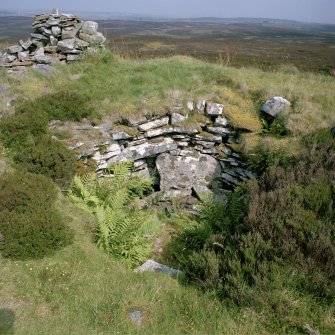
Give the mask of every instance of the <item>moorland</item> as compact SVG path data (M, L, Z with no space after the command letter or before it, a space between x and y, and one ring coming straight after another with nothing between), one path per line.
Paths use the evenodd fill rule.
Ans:
M0 252L0 333L32 335L59 334L298 334L333 334L335 330L335 227L334 183L335 177L335 114L334 79L331 75L334 47L332 26L298 28L296 23L271 22L269 27L264 23L207 22L101 22L101 27L109 37L109 50L86 55L82 61L63 66L55 65L56 71L44 75L29 67L26 72L0 70ZM240 133L239 144L233 148L243 157L257 177L231 192L228 203L203 200L196 215L185 210L182 201L175 198L167 208L158 207L155 199L149 200L151 180L129 178L122 166L114 167L117 177L99 181L93 178L96 165L82 167L68 145L76 141L73 133L84 125L104 124L117 116L140 115L162 108L167 109L177 103L186 107L187 101L201 97L224 103L226 115ZM9 29L12 18L0 19L1 45L26 37L32 19L18 18L17 30ZM157 273L137 273L133 271L143 258L152 258L184 272L178 279ZM291 108L271 122L259 112L260 106L273 96L283 96L291 102ZM156 237L164 240L162 253L153 250ZM284 48L293 48L289 58L284 58ZM140 312L140 319L133 321L132 312ZM149 235L141 227L156 227ZM231 47L225 55L221 53L230 42ZM148 204L145 208L138 206L145 198ZM52 127L56 119L63 129Z

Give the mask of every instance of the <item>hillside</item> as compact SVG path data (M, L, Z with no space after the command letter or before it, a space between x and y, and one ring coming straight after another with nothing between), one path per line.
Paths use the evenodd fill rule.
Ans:
M335 68L334 59L335 51L334 46L335 42L334 25L307 23L281 20L236 18L232 19L205 18L183 19L134 19L116 16L109 18L108 13L103 17L97 17L100 28L108 40L107 47L111 50L129 57L140 58L164 57L178 55L184 55L211 62L234 66L253 66L267 71L280 68L281 65L293 65L300 70L327 73ZM10 45L9 40L17 40L25 37L27 32L31 29L31 17L9 16L2 16L0 23L0 44ZM94 18L94 12L87 17Z
M16 257L14 249L2 249L0 288L0 333L11 334L248 334L300 333L309 335L315 330L328 334L335 333L334 302L334 191L334 138L330 130L335 124L334 77L301 71L291 66L282 66L280 70L269 72L250 67L241 68L212 64L184 56L145 60L123 58L108 51L91 55L87 54L81 62L55 66L56 71L45 73L29 68L25 71L1 71L0 98L1 131L0 170L0 197L5 205L0 205L0 232L10 217L30 215L31 211L20 207L30 193L20 193L19 181L8 191L5 186L8 172L13 180L18 171L45 175L57 183L54 204L50 198L40 213L53 209L59 213L61 222L73 232L66 246L59 245L45 257ZM115 121L152 115L158 118L170 114L177 106L182 114L190 101L196 102L199 98L224 104L224 114L240 140L230 147L244 159L259 181L249 181L234 193L230 190L231 199L228 205L205 200L198 213L186 211L183 201L171 198L169 204L163 203L132 186L136 196L118 208L115 201L123 197L119 194L109 202L140 224L144 215L158 226L151 244L159 237L163 243L163 252L152 249L147 256L182 270L186 276L176 279L163 274L133 272L134 263L123 262L127 254L104 249L100 244L102 233L96 226L101 218L93 208L96 198L89 200L87 206L73 202L68 195L69 183L75 172L79 175L95 170L96 166L76 164L69 147L81 142L90 150L92 143L105 141L100 132L104 125L116 128ZM259 113L260 105L275 96L284 96L292 105L274 124ZM187 129L203 127L204 118L189 113ZM134 322L129 314L140 310L141 318ZM94 196L104 198L102 187ZM33 235L31 245L42 243ZM150 205L136 207L143 199ZM33 157L37 146L39 151L39 160ZM52 161L53 157L62 157L63 162ZM38 201L45 190L35 196ZM138 254L144 251L136 244ZM60 150L54 143L64 144ZM43 156L51 160L45 163Z

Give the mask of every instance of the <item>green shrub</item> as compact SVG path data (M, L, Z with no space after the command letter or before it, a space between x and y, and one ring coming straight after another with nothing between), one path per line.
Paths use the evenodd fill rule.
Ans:
M61 143L45 137L36 139L37 143L20 148L13 158L18 168L32 173L44 175L52 179L61 186L66 186L70 182L74 175L76 170L76 164L77 160L75 154L69 150Z
M297 158L291 159L284 154L271 153L260 149L261 157L255 155L254 160L260 174L259 180L250 181L243 187L244 193L238 189L231 198L227 206L214 203L205 204L198 219L172 238L165 252L168 261L185 272L187 281L195 283L203 289L210 290L222 299L259 310L260 313L271 313L272 318L281 315L278 325L287 332L297 332L304 321L303 317L294 315L294 311L287 308L284 297L290 292L310 300L317 306L330 306L335 296L335 208L334 204L335 152L335 140L328 129L318 131L303 138L304 147Z
M0 231L4 237L4 241L0 245L0 250L3 257L22 260L27 259L38 259L52 254L57 250L71 243L73 236L72 232L62 221L60 215L56 212L49 209L43 209L39 207L33 207L23 213L4 211L0 212Z
M53 204L57 196L57 191L53 182L46 177L29 173L21 172L14 172L10 173L6 173L0 176L0 213L3 211L13 211L23 213L28 210L33 206L41 208L48 208Z
M151 188L152 181L138 176L129 177L131 170L131 166L128 162L112 167L114 178L98 180L95 173L80 177L76 175L69 191L69 198L83 208L94 214L97 224L97 242L98 246L120 260L129 267L135 266L147 259L151 250L152 240L149 236L156 230L159 222L155 222L152 216L146 212L137 210L136 203L139 195L143 194Z
M34 142L34 138L42 136L48 134L48 130L47 126L48 122L47 115L42 111L35 110L31 110L31 111L13 115L4 119L0 123L0 138L3 142L4 146L11 148L17 148L25 145Z
M65 121L79 121L85 118L93 116L92 109L89 108L87 101L82 95L76 92L64 91L60 91L58 92L44 95L34 100L31 100L20 104L17 108L17 114L24 113L32 114L37 112L38 113L45 113L50 121L55 119Z

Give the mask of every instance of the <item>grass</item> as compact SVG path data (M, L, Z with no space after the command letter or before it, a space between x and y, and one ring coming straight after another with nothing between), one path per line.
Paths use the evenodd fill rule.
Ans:
M64 68L60 68L61 73L52 75L46 77L36 73L27 73L30 79L26 81L26 76L10 79L15 86L12 90L18 97L29 98L38 97L44 94L65 90L80 92L89 102L91 108L100 113L102 117L109 120L118 119L122 116L141 114L152 112L163 114L175 104L183 103L186 107L187 100L196 100L200 98L221 102L225 105L225 112L235 126L248 129L255 133L260 130L261 126L257 112L260 102L277 95L282 95L293 103L293 107L287 118L288 128L294 132L303 133L335 123L334 97L332 93L334 78L327 76L302 72L291 74L284 71L270 73L255 69L247 68L237 68L215 65L180 56L164 59L142 61L118 58L107 53L98 59L89 59L84 63L73 64Z
M287 333L283 325L296 324L300 321L323 324L323 330L334 329L334 313L332 307L320 306L312 296L301 296L293 286L287 285L285 290L270 291L263 294L269 299L260 303L258 291L254 291L255 305L240 308L220 302L209 293L203 293L194 288L167 276L155 274L138 274L126 269L97 248L93 242L94 219L71 204L64 197L58 200L58 206L75 232L75 242L50 258L30 262L10 261L0 257L0 333L5 333L5 327L9 329L7 333L34 335L59 334L185 334L262 334ZM248 154L261 143L272 149L282 149L293 154L299 151L299 137L321 127L329 127L335 124L335 98L333 94L334 78L322 75L283 69L272 73L250 68L236 68L205 63L188 57L178 57L150 60L123 59L109 53L99 55L86 57L85 61L58 68L60 72L45 76L31 70L20 76L10 76L1 71L3 82L11 87L7 94L22 99L32 99L41 97L46 94L67 91L80 93L95 112L100 114L100 119L90 121L97 123L116 120L128 115L165 114L175 104L183 104L186 108L186 101L200 98L224 103L226 114L235 127L246 130L241 147ZM262 135L258 110L261 103L274 95L281 95L292 101L293 108L283 117L290 132L289 137L277 138ZM53 130L72 144L83 139L77 130L79 123L66 121L62 127ZM136 309L142 310L144 317L142 325L135 325L129 319L128 313ZM10 170L8 154L0 148L0 173ZM183 124L192 127L203 120L195 114ZM97 139L97 129L86 133L86 140L94 143ZM285 274L278 274L278 282L290 278ZM6 115L12 113L13 107L5 110ZM163 214L160 219L165 223Z
M201 98L225 104L225 113L235 127L247 130L252 133L244 135L249 140L245 146L251 151L254 143L266 141L275 146L288 145L288 150L295 150L296 138L317 129L335 124L335 99L333 92L334 78L326 75L297 71L291 72L284 68L276 72L266 72L253 68L236 68L211 64L183 56L150 60L123 59L108 52L99 55L87 56L85 61L58 68L60 72L46 76L33 71L21 76L15 77L4 76L4 81L11 85L10 94L22 99L37 98L46 94L66 91L79 93L87 102L94 115L99 113L100 119L92 120L96 123L109 123L131 115L133 117L150 114L161 115L168 113L173 105L183 105L185 109L187 101ZM259 135L262 127L258 112L260 105L266 100L279 94L292 102L292 109L283 117L290 134L289 143L272 137L265 138ZM87 136L74 131L78 124L69 122L66 127L76 141L82 141L81 136Z
M74 229L76 238L74 244L57 253L54 257L42 260L25 262L7 260L0 258L1 273L0 286L1 307L0 318L2 318L1 309L9 310L13 313L3 313L4 317L10 318L14 312L13 333L18 335L73 334L112 334L131 334L245 334L252 333L263 334L267 333L257 321L258 316L255 311L248 309L238 311L226 308L211 296L204 295L193 288L181 285L177 280L165 275L153 274L138 274L126 269L98 249L92 242L90 233L94 224L93 218L72 205L65 199L60 199L58 205L67 216L69 225ZM133 310L142 310L144 319L142 325L136 325L131 322L128 315ZM6 320L0 319L0 334L4 324Z

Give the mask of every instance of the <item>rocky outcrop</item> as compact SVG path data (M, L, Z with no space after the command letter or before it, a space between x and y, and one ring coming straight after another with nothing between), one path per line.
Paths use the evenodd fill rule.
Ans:
M71 14L62 14L57 10L53 10L51 14L42 14L36 15L32 25L33 30L28 41L21 41L16 45L11 46L6 49L3 54L0 54L0 66L7 67L26 66L36 64L49 64L59 62L71 62L81 59L83 50L93 51L104 46L105 38L102 33L98 32L98 23L91 21L83 21L77 17Z
M71 145L70 148L78 153L78 157L87 165L90 159L97 163L97 173L102 177L108 175L108 167L113 164L128 161L133 161L133 173L153 178L156 183L155 188L162 191L164 200L175 197L186 197L192 194L200 198L206 194L218 194L222 199L222 191L228 191L241 183L254 177L241 157L233 148L239 142L237 130L229 124L228 118L224 116L224 105L201 100L194 111L190 111L191 103L185 106L186 113L176 115L175 108L160 117L155 116L123 118L110 125L91 126L92 130L100 129L104 134L105 141L97 144L89 149L83 150L85 144L79 142ZM195 130L193 122L188 123L188 118L194 119L195 113L208 117ZM86 126L84 131L88 131Z

